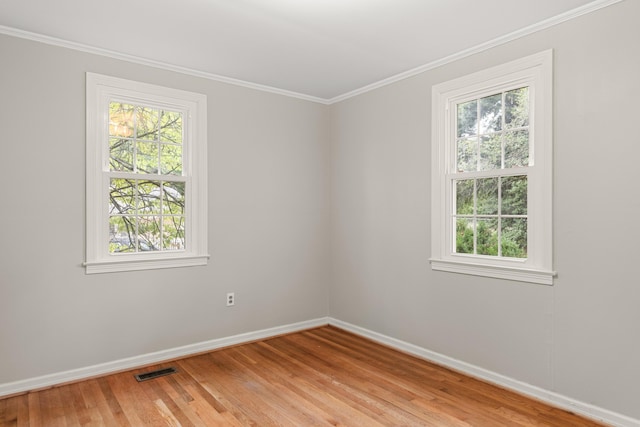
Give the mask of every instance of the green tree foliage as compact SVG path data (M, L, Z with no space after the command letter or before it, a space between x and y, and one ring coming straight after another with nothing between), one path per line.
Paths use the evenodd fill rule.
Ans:
M455 180L456 207L455 211L456 225L456 252L461 253L522 258L527 257L527 175L501 175L496 172L496 176ZM457 149L456 169L458 173L485 171L496 171L529 166L529 91L528 86L464 102L457 105L456 116L456 137Z
M527 180L525 175L503 177L470 179L456 181L456 252L461 253L522 258L527 258Z

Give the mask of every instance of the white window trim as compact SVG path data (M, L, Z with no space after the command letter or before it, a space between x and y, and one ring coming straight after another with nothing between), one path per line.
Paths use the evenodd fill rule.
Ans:
M432 254L430 261L433 270L443 271L551 285L556 274L552 268L552 139L553 135L552 122L552 80L552 49L434 86L432 87L432 221L431 226ZM460 254L454 253L451 214L452 196L446 176L453 168L455 161L455 145L451 147L454 122L453 113L456 103L500 91L506 86L529 84L532 116L530 127L533 142L532 151L532 164L528 168L528 258L523 260Z
M86 259L84 263L86 274L204 265L208 263L207 240L207 101L206 95L91 73L86 73ZM108 253L108 216L109 156L107 132L108 122L108 103L113 97L143 104L148 103L183 112L185 123L183 176L188 183L185 208L185 238L188 245L184 252L156 252L113 254Z

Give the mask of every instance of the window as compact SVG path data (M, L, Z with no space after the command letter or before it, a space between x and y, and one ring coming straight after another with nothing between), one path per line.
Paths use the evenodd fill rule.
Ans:
M198 94L89 73L87 73L87 238L86 273L94 273L201 265L207 263L206 205L206 96Z
M526 58L434 86L432 105L432 269L545 284L553 284L552 256L552 51L547 51Z

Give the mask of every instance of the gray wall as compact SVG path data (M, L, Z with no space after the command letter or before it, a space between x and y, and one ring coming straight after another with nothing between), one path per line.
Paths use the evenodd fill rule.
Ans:
M640 285L637 271L640 235L635 217L640 210L638 185L640 66L637 43L640 38L640 1L626 1L518 40L334 105L331 111L331 248L333 273L330 316L597 406L640 419L640 367ZM427 261L430 255L430 186L431 88L434 84L551 48L555 49L554 261L558 276L553 287L431 271Z
M21 380L209 340L327 316L328 262L327 106L156 69L15 38L0 35L0 132L3 185L0 209L0 384ZM85 75L88 71L203 93L208 96L209 236L209 266L86 276L83 268L85 225ZM235 308L225 307L225 293L232 291L237 295Z
M327 315L603 408L640 419L639 311L640 292L635 268L640 233L635 225L639 206L636 174L640 149L637 101L640 97L640 59L638 53L640 2L626 1L535 34L328 107L312 103L0 35L0 132L3 186L0 210L0 384L300 321ZM554 186L555 266L559 274L553 287L430 271L430 101L431 85L550 48L555 49L555 182ZM208 94L209 124L209 245L212 258L207 267L86 276L80 264L84 258L84 74L86 70ZM237 306L225 308L224 294L236 291Z

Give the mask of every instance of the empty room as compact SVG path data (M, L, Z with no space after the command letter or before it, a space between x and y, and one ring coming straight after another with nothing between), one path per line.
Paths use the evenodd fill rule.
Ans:
M3 183L0 204L0 426L120 425L567 426L640 426L640 282L635 266L640 256L638 165L640 157L640 0L110 0L3 0L0 4L0 135Z

